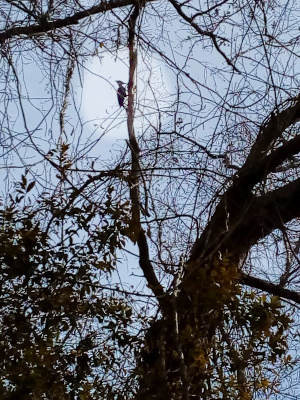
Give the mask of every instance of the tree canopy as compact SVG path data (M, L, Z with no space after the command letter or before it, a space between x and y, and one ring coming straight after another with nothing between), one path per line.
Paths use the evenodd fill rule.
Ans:
M128 399L297 399L300 394L297 385L299 358L298 307L300 303L299 259L300 247L300 157L299 6L296 1L254 0L241 1L111 0L98 2L94 0L2 0L0 22L1 67L0 72L0 129L2 187L0 213L0 341L1 399L47 399L51 400ZM125 81L126 94L124 107L118 107L116 80Z

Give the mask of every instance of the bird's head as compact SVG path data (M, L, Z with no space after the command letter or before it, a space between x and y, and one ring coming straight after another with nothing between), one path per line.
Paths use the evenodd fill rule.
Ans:
M119 80L117 80L116 83L120 86L121 86L125 83L123 81Z

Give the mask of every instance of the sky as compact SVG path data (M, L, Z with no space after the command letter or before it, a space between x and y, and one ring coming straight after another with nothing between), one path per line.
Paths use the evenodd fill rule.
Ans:
M118 51L118 58L106 51L101 57L93 57L90 61L85 64L85 70L83 80L82 95L78 99L81 105L82 118L87 124L88 131L101 137L101 144L97 149L103 157L107 157L115 144L123 146L124 140L128 139L127 122L125 110L119 107L116 93L118 86L115 80L121 80L126 83L128 80L128 49L122 52ZM151 73L156 81L160 81L160 88L165 87L166 91L171 91L173 77L170 71L156 60L152 58ZM137 96L139 96L139 91L143 91L144 95L146 83L139 78L137 81ZM139 70L143 69L142 63L138 64L138 75L145 77L145 74L140 74ZM154 96L148 91L146 95L149 102ZM139 117L139 111L137 110L136 116ZM79 85L82 82L77 81Z
M81 95L77 97L78 104L80 104L82 120L85 121L86 137L101 137L100 141L96 144L89 154L89 156L95 155L100 158L108 159L125 146L128 138L127 123L127 116L125 110L119 107L116 93L118 86L115 80L121 80L128 83L128 48L123 52L118 52L118 58L105 51L101 57L93 57L84 66L84 74L82 81L76 79L76 84L80 86L78 93L82 91ZM118 253L119 263L118 271L112 276L112 280L121 283L125 283L123 290L150 291L144 287L145 281L141 278L142 272L138 266L138 248L127 240L126 249L127 253ZM172 91L172 81L173 77L170 72L164 66L159 64L157 60L152 59L151 71L152 79L161 80L159 87L164 88L168 91ZM146 85L142 80L138 78L137 91L142 90L144 95ZM147 99L151 99L152 94L146 93ZM143 69L142 62L137 69ZM137 75L145 77L145 73ZM139 116L139 109L135 115Z

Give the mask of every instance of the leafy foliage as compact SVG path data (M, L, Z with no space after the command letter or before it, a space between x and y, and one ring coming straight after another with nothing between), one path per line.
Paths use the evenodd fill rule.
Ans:
M33 184L27 183L24 175L15 198L11 197L10 205L0 210L0 283L1 287L0 306L1 327L0 331L1 355L0 368L2 372L0 395L2 399L72 399L78 396L82 399L115 398L124 398L121 390L117 390L119 380L126 377L127 360L135 339L130 328L133 322L131 308L126 299L105 290L105 285L100 283L112 273L115 265L116 249L123 246L115 229L122 224L122 209L119 210L117 220L110 217L113 205L109 191L106 203L98 208L82 209L59 207L59 203L48 199L40 200L36 208L27 197L27 205L21 207L20 203ZM100 209L103 215L102 226L95 226L91 231L91 222ZM83 243L77 239L80 231L90 232L87 241ZM63 222L68 214L67 223Z
M203 399L242 399L246 400L273 392L276 386L272 378L270 371L278 366L291 361L291 357L286 355L288 350L286 335L292 321L278 297L262 295L243 290L238 281L239 275L236 265L232 263L230 255L216 259L210 265L206 265L188 280L183 290L176 299L176 315L170 312L169 316L154 322L148 333L140 364L138 370L142 377L141 386L144 390L140 398L150 399L158 392L160 399L164 396L176 399L182 399L179 383L184 381L180 369L180 359L183 358L187 368L185 372L190 395ZM168 372L167 385L163 385L163 374L159 383L157 376L164 352L165 368ZM180 319L176 338L175 318Z

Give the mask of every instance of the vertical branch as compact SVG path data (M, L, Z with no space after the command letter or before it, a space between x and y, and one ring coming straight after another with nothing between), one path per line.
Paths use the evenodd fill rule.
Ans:
M137 3L129 19L129 35L128 39L129 55L129 71L128 94L127 123L129 138L129 144L131 149L132 163L130 181L130 193L132 212L133 227L137 235L137 240L142 229L140 223L140 194L139 181L140 171L139 158L140 150L136 138L134 128L134 112L135 114L134 100L136 88L135 79L137 64L137 53L135 37L135 31L136 23L140 10L139 4Z
M67 69L65 85L65 90L64 92L62 105L59 117L60 128L60 132L59 143L62 144L62 136L65 132L65 116L68 104L68 98L70 93L71 81L73 74L75 66L75 61L71 54L69 60L69 61Z
M137 52L135 40L135 28L137 19L139 15L140 10L140 6L138 1L130 17L129 22L129 36L128 40L129 54L130 65L129 66L128 96L128 110L127 108L128 115L127 122L129 137L129 141L132 152L135 156L136 159L140 152L140 150L135 136L134 125L134 97L136 89L135 77L137 65Z
M179 369L181 382L182 400L189 400L189 385L187 373L187 366L185 362L185 359L179 333L179 324L178 317L179 317L177 309L177 289L171 298L171 302L172 307L170 307L170 312L171 320L173 327L172 332L174 339L175 348L178 354L179 362Z
M149 257L149 249L145 233L141 225L140 212L140 188L139 184L140 174L140 166L139 162L140 150L136 138L134 128L134 110L135 112L134 101L136 86L135 79L137 64L136 34L135 33L136 24L142 4L138 1L137 1L129 19L129 31L128 42L130 66L129 67L128 97L127 120L127 124L129 136L129 143L131 150L132 161L130 179L129 178L132 219L132 225L135 235L135 239L139 248L139 263L148 284L148 287L153 291L161 306L165 298L164 290L157 278Z
M140 150L135 136L134 125L134 98L136 85L135 84L135 76L137 64L137 51L135 43L135 31L136 23L140 10L140 5L138 0L129 20L129 38L128 42L130 62L128 90L128 107L127 111L128 115L127 120L129 137L129 141L132 157L132 165L130 181L130 195L132 206L132 222L136 233L137 243L139 248L140 266L148 283L148 285L156 296L162 309L163 313L166 317L163 323L168 324L169 319L171 322L171 330L172 334L180 360L180 371L183 399L188 400L189 396L189 392L187 376L187 369L184 361L184 357L178 331L178 316L175 297L171 298L165 296L163 288L159 282L154 271L152 264L149 258L149 249L145 233L141 225L140 216L140 192L139 181L141 174L139 160ZM162 330L159 342L159 348L158 371L164 387L163 393L168 391L166 365L166 352L165 345L167 340L165 336L166 334L166 324Z
M66 203L65 191L66 181L66 177L68 173L67 160L68 148L68 144L63 142L66 138L65 126L65 122L66 114L71 87L71 82L73 75L75 67L75 61L72 56L72 52L70 48L70 54L67 67L64 88L64 92L63 96L61 109L59 115L60 132L58 140L59 156L60 180L58 184L58 196L60 197L61 205ZM60 234L61 238L61 245L64 246L65 237L64 226L65 217L63 213L61 216L61 230Z

